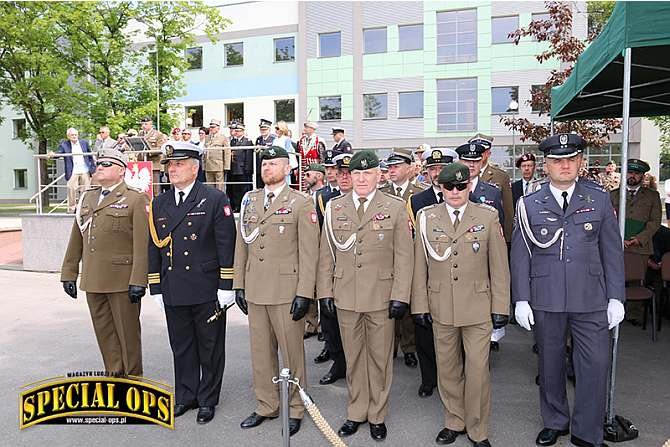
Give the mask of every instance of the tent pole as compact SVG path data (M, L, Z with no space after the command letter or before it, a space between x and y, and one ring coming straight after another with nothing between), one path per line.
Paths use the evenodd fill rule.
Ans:
M550 118L550 136L553 136L555 133L554 121L554 117L552 115Z
M623 126L621 156L621 180L618 217L622 243L625 233L626 201L627 197L626 190L627 168L629 137L630 99L631 73L631 68L632 48L626 48L624 55L623 102ZM607 423L612 425L614 417L613 403L616 373L616 368L617 352L619 333L619 325L614 328L613 334L612 347L612 358L610 371L609 390L607 405Z

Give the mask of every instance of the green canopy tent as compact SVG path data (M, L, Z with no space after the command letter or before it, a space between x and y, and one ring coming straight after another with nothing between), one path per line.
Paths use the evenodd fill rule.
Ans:
M558 121L623 117L621 176L625 181L627 174L629 127L629 117L670 115L670 27L670 2L632 2L618 2L611 16L601 33L580 56L571 74L561 86L551 88L551 118ZM612 359L607 407L606 438L609 433L609 440L616 441L621 434L616 432L613 410L613 397L616 372L616 360L619 332L618 325L614 330L612 348ZM618 215L622 238L625 228L626 194L621 194Z

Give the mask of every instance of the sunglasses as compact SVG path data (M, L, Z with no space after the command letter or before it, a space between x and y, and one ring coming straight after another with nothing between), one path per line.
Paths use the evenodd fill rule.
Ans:
M458 191L463 191L468 187L468 183L455 183L457 184L451 183L446 183L448 184L443 184L444 189L448 191L452 191L455 187Z
M96 162L96 166L102 166L106 168L110 167L114 165L118 165L110 161L104 160L106 161L98 161Z

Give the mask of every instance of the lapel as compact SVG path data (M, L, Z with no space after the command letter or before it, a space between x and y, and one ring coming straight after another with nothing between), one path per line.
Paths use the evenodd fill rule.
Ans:
M464 215L460 218L460 222L457 230L454 231L453 235L453 239L455 239L466 233L469 228L473 225L476 219L474 208L472 204L468 203L465 208ZM446 217L449 218L449 216ZM451 220L448 221L451 222Z
M347 215L349 219L353 222L358 222L358 218L356 210L358 205L353 203L353 196L352 191L346 194L348 197L339 200L337 203L342 205L342 212Z
M477 184L476 188L469 195L469 200L472 202L478 203L482 203L480 199L481 195L482 196L486 197L482 182L484 180L480 177Z
M441 229L449 236L450 240L454 238L454 231L453 224L451 223L449 214L445 204L444 203L435 207L435 223L432 225Z
M170 233L181 223L188 212L198 203L200 203L200 194L203 189L200 182L196 181L193 186L193 187L181 207L177 207L174 201L174 187L170 191L171 197L167 198L172 201L172 206L166 208L168 209L172 209L174 213L168 213L170 218L168 222L166 233Z
M94 211L98 211L116 202L126 191L126 187L125 182L123 182L118 186L103 199L100 203L95 206ZM101 187L96 195L96 204L99 199L102 191Z
M289 185L285 185L282 191L272 202L269 208L264 213L261 219L261 222L264 222L267 218L273 214L279 209L284 206L286 206L289 200L289 191L290 187ZM262 193L262 203L264 208L265 196L265 191L263 188Z
M362 218L359 223L359 229L363 227L364 225L372 219L375 214L382 212L384 207L382 201L378 200L380 196L378 191L375 191L365 212Z
M536 194L539 201L550 211L562 218L564 214L561 207L558 203L554 197L549 187L549 182L546 182ZM577 191L577 186L575 189L575 194ZM574 198L574 192L573 195Z
M575 190L574 191L565 214L565 218L566 217L572 214L583 206L586 202L585 197L585 192L580 184L580 182L576 182Z

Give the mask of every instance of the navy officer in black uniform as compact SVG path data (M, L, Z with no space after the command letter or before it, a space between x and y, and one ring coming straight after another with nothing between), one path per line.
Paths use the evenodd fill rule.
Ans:
M174 359L175 381L175 417L180 416L190 409L199 407L197 422L204 425L213 418L219 398L225 361L225 309L234 303L234 293L232 289L233 269L236 229L231 206L225 194L196 180L202 148L186 142L171 141L163 145L164 156L160 163L166 164L172 186L169 191L154 198L150 208L149 228L150 228L148 281L151 294L165 310L169 337Z

